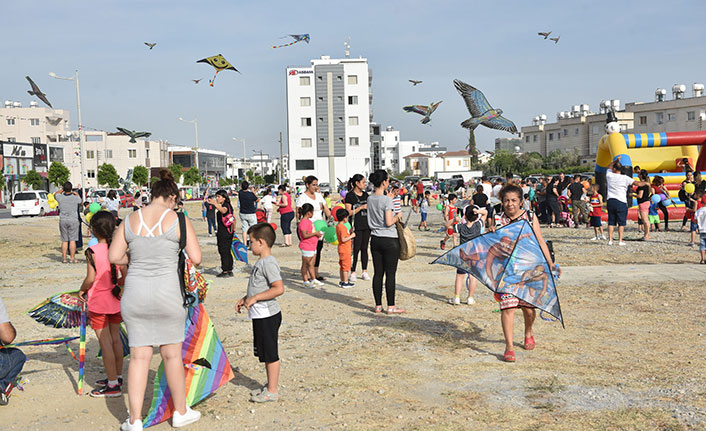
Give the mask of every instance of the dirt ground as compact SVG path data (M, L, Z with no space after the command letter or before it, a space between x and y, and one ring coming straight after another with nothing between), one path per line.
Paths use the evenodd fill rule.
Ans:
M397 303L409 312L400 316L374 315L370 281L360 281L348 291L337 288L337 253L331 245L324 249L321 270L328 279L322 289L303 290L298 276L300 257L297 247L273 249L282 268L286 291L280 302L284 312L279 344L282 363L280 401L259 406L248 402L248 393L265 381L264 369L252 355L252 331L246 315L233 312L234 301L245 292L248 274L239 271L232 279L216 279L219 261L214 238L207 238L205 222L193 219L204 254L204 271L213 282L205 305L224 344L237 377L195 408L204 415L190 430L270 429L281 430L337 429L446 430L706 430L706 361L702 355L706 342L706 313L701 305L705 284L697 249L688 248L688 232L658 233L651 242L629 241L624 248L593 242L587 229L544 229L545 237L554 241L557 262L564 266L565 278L558 286L566 327L538 319L535 326L536 350L522 351L522 317L515 318L516 364L502 362L504 343L496 305L489 290L479 283L475 306L446 304L453 291L454 269L428 263L441 254L438 233L417 231L418 256L398 266ZM79 289L86 265L63 265L60 260L58 222L54 217L0 221L0 292L19 334L17 341L76 335L79 331L45 328L23 313L55 292ZM62 346L24 347L29 360L24 366L25 391L14 391L8 406L0 407L0 429L33 430L117 429L125 418L127 397L104 399L76 396L77 363ZM87 347L86 383L90 392L93 381L103 376L96 337L91 332ZM651 268L657 263L676 264L643 278L639 268ZM431 224L439 227L439 213L432 213ZM634 227L629 227L628 239L639 237ZM198 214L198 204L189 204L190 215ZM160 358L155 354L151 370L156 370ZM152 395L148 386L145 412ZM154 430L170 429L164 422Z

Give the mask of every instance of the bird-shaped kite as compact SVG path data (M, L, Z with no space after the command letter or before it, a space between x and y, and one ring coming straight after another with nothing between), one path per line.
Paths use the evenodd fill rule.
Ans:
M152 43L144 42L145 45L149 47L150 50L152 50L157 43Z
M560 36L558 36L554 38L550 38L548 39L554 41L555 44L557 44L560 38Z
M411 80L407 80L414 86L415 86L422 83L424 81L419 80L415 80L409 79Z
M545 38L545 41L552 32L550 31L548 32L538 32L538 35L543 36L544 40Z
M197 61L197 63L201 62L209 64L216 69L216 73L213 78L214 79L209 80L209 85L213 87L215 79L217 75L220 71L227 70L232 70L241 73L232 65L220 54L214 56L208 57Z
M196 84L197 84L203 79L192 79L192 81Z
M463 98L472 117L461 123L461 126L472 131L479 125L483 125L490 128L507 131L511 133L518 133L515 123L501 116L502 110L493 108L489 103L481 91L457 79L454 82L454 86Z
M51 104L48 100L45 93L42 92L39 88L29 76L26 76L26 78L30 84L30 85L32 89L27 91L29 95L35 96L51 108L53 108Z
M290 46L299 42L303 41L307 43L307 45L310 41L310 35L308 34L290 34L290 35L282 37L283 38L290 37L294 39L292 42L285 44L280 45L272 46L273 50L275 48L279 48L283 47Z
M426 124L430 122L432 118L430 118L432 114L443 101L440 101L436 103L432 103L428 106L418 105L414 105L404 106L403 110L407 112L413 112L422 115L423 117L421 121L422 124Z
M116 127L117 130L126 135L130 137L129 143L135 143L137 138L147 138L151 136L151 132L140 132L134 131L119 127Z

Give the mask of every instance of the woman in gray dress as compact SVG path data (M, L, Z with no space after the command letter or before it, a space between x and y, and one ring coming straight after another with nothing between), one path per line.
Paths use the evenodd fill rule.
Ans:
M125 281L125 288L121 300L121 314L127 328L130 350L130 361L128 371L129 418L122 424L122 430L142 430L142 409L148 374L154 346L159 346L167 381L175 406L173 427L184 426L200 419L200 413L192 410L186 405L185 378L182 356L182 346L187 311L183 304L179 276L177 271L179 242L178 216L173 210L177 202L178 188L169 170L162 170L159 181L152 186L152 199L150 204L131 214L117 229L109 251L109 259L112 264L129 265L130 270ZM201 252L191 222L186 218L187 241L185 249L194 266L201 263Z

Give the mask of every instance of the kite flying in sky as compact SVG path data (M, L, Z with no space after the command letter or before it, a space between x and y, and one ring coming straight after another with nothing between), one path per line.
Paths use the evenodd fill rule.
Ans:
M548 32L538 32L538 35L543 36L544 40L545 38L545 41L552 32L550 31Z
M413 80L412 79L408 80L408 81L414 85L412 86L415 86L422 83L424 81L418 80Z
M126 135L130 137L129 143L136 143L136 139L139 138L147 138L151 136L151 132L139 132L119 127L116 127L117 130Z
M282 37L283 38L290 37L294 39L292 42L285 44L280 45L272 46L272 48L279 48L283 47L290 46L299 42L303 41L307 43L307 45L310 41L310 35L308 34L290 34L290 35Z
M152 43L144 42L145 45L149 47L150 50L152 50L157 43Z
M28 90L28 94L38 97L39 99L51 108L53 109L52 105L51 104L48 100L45 93L42 92L39 88L29 76L26 76L26 78L30 84L32 90Z
M553 316L563 324L563 319L558 299L555 278L559 275L552 272L550 265L542 251L531 225L527 220L521 220L500 228L495 231L481 235L449 251L432 262L452 266L466 271L497 294L510 294L527 303Z
M217 75L220 71L228 70L232 70L241 73L220 54L214 56L208 57L197 61L197 63L205 63L209 64L215 68L216 72L213 79L209 80L209 85L213 87L215 79Z
M469 129L473 131L479 124L494 129L507 131L511 133L518 133L517 129L514 123L501 115L503 111L499 109L494 109L489 103L481 91L459 80L454 80L455 87L463 98L472 117L461 123L462 127Z
M555 44L557 44L560 39L560 36L558 36L554 38L550 38L548 39L554 41Z
M422 115L423 117L421 121L422 124L426 124L430 122L432 114L443 101L440 101L436 103L432 102L429 106L417 105L411 105L403 107L403 110L407 112L413 112Z

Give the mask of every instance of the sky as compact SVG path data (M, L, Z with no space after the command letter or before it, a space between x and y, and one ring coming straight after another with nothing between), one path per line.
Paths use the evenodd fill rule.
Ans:
M324 55L343 58L345 38L351 38L351 57L366 57L373 74L372 82L374 122L400 130L402 140L437 141L451 150L464 148L468 134L459 124L470 115L452 83L456 77L482 90L492 105L521 128L542 112L553 122L557 111L570 110L571 105L586 103L597 113L600 100L653 101L655 88L683 83L706 82L706 58L704 54L706 2L673 0L668 4L661 1L418 1L247 1L98 1L66 0L59 2L18 0L4 3L0 24L5 38L0 50L3 65L0 69L0 99L21 101L24 107L30 103L25 75L31 76L56 108L71 110L71 127L77 124L74 84L49 77L49 72L68 77L79 69L83 124L90 129L113 131L118 127L152 132L152 139L166 139L173 145L194 145L194 127L177 119L197 119L200 147L222 150L241 158L243 143L232 138L245 138L248 155L259 149L278 156L280 131L287 137L285 67L310 65L310 60ZM221 53L242 73L220 72L213 88L207 85L215 69L196 60ZM443 100L428 126L419 123L420 115L402 112L401 106ZM481 127L475 132L479 150L492 150L496 137L512 137L509 133ZM311 42L273 50L271 45L289 42L282 35L310 33ZM549 31L562 37L558 44L542 39L536 32ZM407 79L424 80L422 84L412 88ZM152 51L143 42L157 42ZM204 78L197 86L190 80Z

